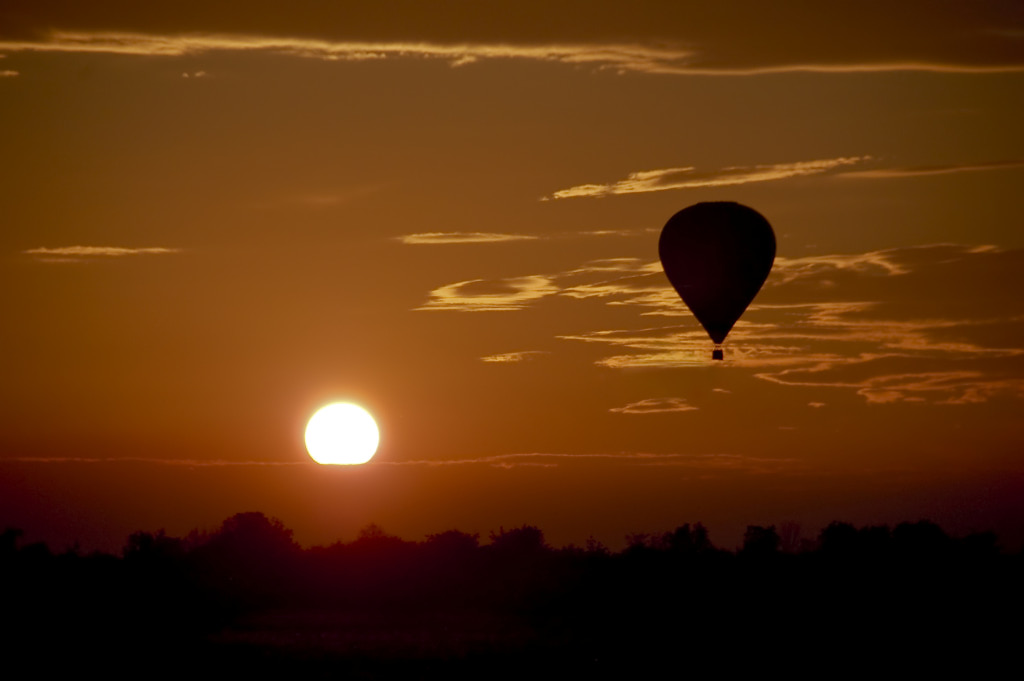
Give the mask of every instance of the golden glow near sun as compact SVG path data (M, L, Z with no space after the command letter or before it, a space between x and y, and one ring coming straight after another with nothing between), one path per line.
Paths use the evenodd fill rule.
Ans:
M379 444L379 430L372 416L363 408L351 403L333 403L318 410L308 422L305 433L305 441L308 453L314 461L320 464L362 464L368 462L373 456Z

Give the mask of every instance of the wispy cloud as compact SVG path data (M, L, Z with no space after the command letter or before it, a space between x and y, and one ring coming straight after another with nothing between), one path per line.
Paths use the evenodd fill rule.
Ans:
M478 232L428 232L403 235L396 238L401 242L410 245L464 244L487 243L495 243L530 240L536 240L541 238L535 235L513 234Z
M642 466L666 466L697 470L713 473L741 472L753 474L772 472L799 467L800 462L792 458L757 457L727 454L693 454L634 452L572 454L536 452L505 454L456 459L435 459L392 461L376 461L371 465L442 467L473 465L483 465L499 468L533 467L550 468L563 465L586 464L603 462Z
M897 261L898 252L894 250L881 250L858 254L835 254L794 258L777 256L772 269L772 285L784 285L800 279L819 278L837 272L846 271L864 274L890 275L901 275L909 272L908 266Z
M137 463L168 466L197 467L269 467L306 465L313 464L312 460L284 461L234 460L214 459L207 460L199 459L162 459L139 457L100 457L51 456L47 457L5 457L0 463L59 464L69 463L76 464L132 464Z
M639 228L635 229L620 229L586 230L553 232L541 235L480 232L430 232L409 234L395 237L396 241L408 245L444 245L500 243L527 241L571 240L616 237L620 238L644 236L659 232L658 228Z
M610 229L598 230L584 231L572 233L571 235L585 237L589 236L596 237L605 237L609 236L616 237L628 237L659 232L660 228L652 228L630 229L622 229L614 230Z
M1012 169L1024 167L1024 160L1018 159L1012 159L979 163L924 166L914 166L844 171L838 175L848 178L880 179L940 175L969 172L990 171Z
M650 295L662 304L670 299L663 285L645 286L639 281L661 276L661 264L641 261L635 258L617 258L591 261L569 271L552 274L537 274L494 281L472 280L445 285L431 291L427 302L416 310L485 311L511 311L520 310L543 298L559 295L575 298L612 297L628 292L640 299ZM622 300L612 300L608 304L624 304Z
M786 179L796 177L825 173L840 167L859 163L870 159L870 156L859 156L776 164L747 166L732 166L709 172L698 172L691 166L632 172L625 179L606 184L584 184L557 191L541 200L589 197L593 198L615 195L698 188L729 186Z
M164 255L181 253L182 249L162 247L145 247L141 248L102 246L78 246L52 248L42 247L25 250L24 254L35 256L38 261L55 263L68 262L78 262L91 259L115 258L138 255Z
M655 73L684 72L691 52L683 49L632 44L526 44L409 42L395 41L336 41L294 37L227 34L156 34L133 32L87 31L63 31L57 30L40 40L0 40L0 49L15 52L25 51L118 54L122 55L175 57L213 52L254 51L329 61L360 61L399 58L440 59L457 67L483 60L512 59L591 66L616 70Z
M0 70L0 78L5 78L16 77L20 75L19 71L7 69L8 70Z
M1024 378L999 378L982 371L940 371L885 374L872 376L854 382L835 377L826 372L839 367L843 362L838 362L832 365L793 369L776 373L758 374L758 377L781 385L811 388L852 389L869 403L878 404L926 402L950 405L959 405L983 403L1002 395L1019 399L1024 397ZM823 406L823 403L811 403L811 406Z
M551 468L567 465L583 465L602 463L644 466L667 466L711 472L726 472L764 473L797 467L801 465L795 458L761 457L714 453L694 454L637 452L595 453L564 453L528 452L448 459L425 459L401 460L375 459L364 465L372 467L424 467L487 466L504 469L524 467ZM311 460L305 459L288 461L203 459L162 459L138 457L100 457L53 456L49 457L6 457L0 463L35 464L43 465L64 464L108 465L136 464L194 468L316 466Z
M481 357L481 361L489 363L517 363L533 359L541 355L550 354L546 351L519 351L517 352L512 352L492 355Z
M610 408L609 411L614 413L631 414L643 414L666 413L694 411L699 408L690 404L685 399L679 398L648 398L619 407Z
M429 301L416 309L423 311L457 311L468 312L520 310L535 301L556 293L558 288L549 278L542 275L533 275L506 279L495 282L487 282L483 280L469 280L440 287L431 292Z
M123 6L98 7L86 18L43 9L29 32L43 38L0 41L0 49L10 52L38 51L170 56L194 55L213 51L261 51L322 60L357 61L405 57L442 59L457 67L488 59L522 59L591 66L616 71L676 75L750 75L786 72L842 73L903 70L967 73L1011 72L1024 70L1019 53L1019 16L973 11L967 14L923 3L918 9L895 14L881 3L845 17L841 28L828 16L796 5L788 11L750 3L740 9L711 7L697 11L670 3L624 15L615 3L588 3L588 29L578 31L573 25L581 23L574 9L544 6L543 10L496 9L493 2L480 7L432 2L427 16L403 6L416 17L405 24L422 28L414 38L402 40L379 39L396 35L393 21L381 25L378 12L359 16L325 6L305 16L318 18L315 24L290 16L289 32L324 35L334 24L358 39L274 36L280 25L249 16L250 35L224 31L229 24L202 13L174 21L177 31L169 33L153 15L125 18ZM565 25L571 40L550 43L550 31L538 31L538 25ZM100 30L114 22L140 27L133 31ZM915 18L930 11L929 31L921 31ZM872 41L849 40L847 36L871 33ZM32 22L32 12L18 12L17 20ZM45 27L65 26L44 34ZM763 29L772 24L769 37Z
M1024 251L1004 251L995 246L931 245L857 253L778 258L764 290L731 332L726 349L725 369L753 370L758 378L786 386L849 390L875 405L918 400L957 406L1019 394L1024 376L1024 310L1016 293L1024 284ZM522 310L544 299L578 304L635 308L639 319L665 317L679 320L673 324L584 330L555 336L560 340L604 349L594 363L610 369L675 368L711 365L709 339L663 276L659 263L635 258L615 258L589 262L569 270L495 282L464 282L435 290L424 309Z
M43 247L26 250L24 253L32 255L99 257L118 257L130 255L169 254L179 253L180 249L161 247L146 247L140 248L96 246L72 246L68 247L50 248Z

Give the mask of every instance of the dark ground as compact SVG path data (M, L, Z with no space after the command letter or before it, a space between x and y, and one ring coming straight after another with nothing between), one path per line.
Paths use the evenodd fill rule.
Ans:
M664 535L631 537L628 548L615 554L598 545L552 549L534 526L500 532L482 547L475 536L452 531L410 543L369 527L354 542L302 550L292 542L290 530L256 512L229 518L217 533L179 538L143 532L130 536L121 556L54 554L43 544L22 545L17 530L7 530L0 545L0 568L6 593L2 618L9 661L20 660L37 669L99 670L112 677L213 672L355 679L453 677L506 678L633 674L644 670L675 675L729 672L833 675L854 672L996 671L1006 661L1017 666L1024 590L1022 555L1001 551L993 534L953 538L928 521L867 529L833 522L815 541L784 551L775 528L749 527L742 550L731 552L715 548L702 527L686 525Z

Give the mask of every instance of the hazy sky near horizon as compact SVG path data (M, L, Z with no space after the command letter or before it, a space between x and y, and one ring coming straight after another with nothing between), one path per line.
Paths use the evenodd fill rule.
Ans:
M991 528L1024 539L1024 231L1019 210L1024 164L1024 5L1011 1L953 2L312 2L279 4L228 2L6 2L0 5L0 290L3 379L0 389L0 521L42 539L115 549L133 529L210 527L238 511L259 510L280 518L305 545L349 537L370 521L411 539L453 528L476 533L531 522L559 544L705 522L725 545L748 524L900 521L928 517L956 531ZM657 259L658 232L671 215L694 202L734 200L759 210L775 228L779 253L767 284L726 342L726 362L711 364L709 339L668 285ZM318 406L337 399L358 402L375 414L383 435L377 458L363 468L327 469L310 462L301 443L304 423Z

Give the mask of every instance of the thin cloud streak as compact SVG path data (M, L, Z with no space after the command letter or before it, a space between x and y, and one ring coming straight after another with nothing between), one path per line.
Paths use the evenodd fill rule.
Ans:
M181 253L182 249L161 247L147 247L141 248L98 246L72 246L68 247L51 248L43 247L25 250L23 254L53 258L94 258L119 257L135 255L164 255Z
M505 454L459 459L371 460L366 466L410 466L443 467L470 465L488 465L500 468L512 468L521 466L542 467L555 467L563 463L574 463L601 461L631 463L641 465L681 466L694 468L725 469L735 470L758 467L768 464L781 465L796 463L796 459L740 456L729 454L666 454L639 452L569 454L565 453L534 453ZM290 461L244 461L185 459L159 459L139 457L10 457L2 459L0 463L59 464L129 464L136 463L166 466L195 467L269 467L318 465L310 460Z
M862 179L883 179L940 175L969 172L976 172L1024 168L1024 160L1013 159L1011 160L994 161L974 164L944 165L887 168L868 170L853 170L839 173L839 177Z
M548 351L519 351L517 352L512 352L492 355L481 357L481 361L488 363L496 363L500 364L517 363L531 360L541 355L550 354Z
M642 228L640 229L626 229L614 230L610 229L575 232L568 236L593 237L602 237L609 236L628 237L659 232L660 228Z
M50 464L68 463L101 464L137 463L172 466L197 467L268 467L305 465L315 463L311 461L242 461L217 459L213 460L187 459L160 459L140 457L52 457L6 457L0 460L0 466L4 463L27 463Z
M521 241L539 241L584 239L614 237L636 237L658 232L658 228L639 228L641 229L591 230L559 232L541 235L479 232L434 232L416 233L398 236L395 240L406 245L450 245L488 243L503 243Z
M541 237L533 235L475 232L429 232L404 235L395 238L403 244L412 245L465 244L486 243L501 243L517 241L526 241L537 240Z
M373 465L388 466L410 466L443 467L470 465L484 465L507 469L526 466L550 468L565 464L606 461L645 466L668 466L717 471L761 472L769 468L775 470L800 464L795 458L752 457L730 454L687 454L673 453L663 454L643 452L597 453L574 454L533 452L495 455L460 459L438 459L391 461L373 461Z
M396 58L419 58L444 60L456 67L483 60L498 59L516 59L611 68L615 70L654 73L683 73L691 51L626 44L548 44L544 45L467 43L453 44L422 42L333 41L303 38L218 34L166 35L126 32L94 32L52 31L45 40L25 41L0 41L0 49L15 52L23 51L116 54L120 55L177 57L219 51L258 51L328 61L360 61Z
M786 179L796 177L825 173L842 166L856 164L871 159L869 155L778 164L727 167L715 172L697 174L695 167L691 166L632 172L625 179L609 184L584 184L557 191L541 200L551 200L586 197L595 198L616 195L698 188L729 186Z
M185 34L166 34L137 32L53 30L40 40L0 40L0 50L11 52L54 52L176 57L216 52L254 51L327 61L362 61L401 58L439 59L456 68L484 60L511 59L589 66L619 73L631 72L666 75L719 76L753 76L765 74L801 72L814 73L845 73L911 71L951 73L1007 73L1024 71L1024 63L963 63L937 56L929 59L889 59L851 54L845 58L818 61L803 55L775 55L774 62L757 64L749 59L717 63L704 59L706 55L693 49L617 42L579 42L536 44L525 42L500 42L366 41L328 40L282 36L192 32ZM694 44L694 39L682 37L676 43Z
M648 398L631 403L621 407L610 408L609 412L625 414L651 414L674 413L699 410L699 408L688 403L684 398Z
M992 378L979 371L956 371L905 373L877 375L859 381L825 380L799 380L800 375L815 375L832 368L831 366L814 367L788 370L772 374L755 374L758 378L782 385L796 387L853 389L870 404L913 403L931 402L944 405L960 405L984 403L1000 395L1007 395L1019 399L1024 398L1024 378Z

